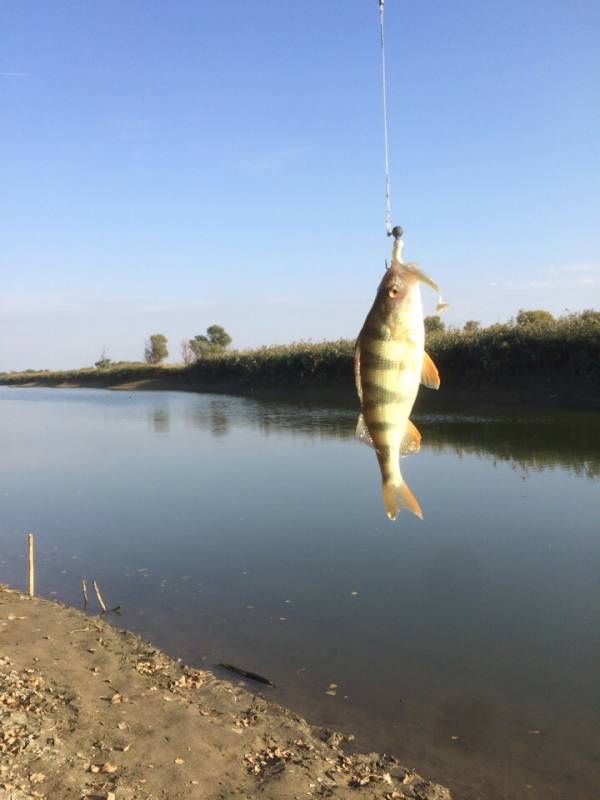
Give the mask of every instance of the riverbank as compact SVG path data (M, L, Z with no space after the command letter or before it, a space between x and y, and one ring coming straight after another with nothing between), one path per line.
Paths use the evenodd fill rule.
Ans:
M586 312L540 325L497 325L471 332L453 330L428 334L427 349L439 369L442 382L440 392L421 391L418 403L432 408L487 403L510 405L528 404L564 408L600 408L600 312ZM0 374L0 384L12 386L90 387L126 390L170 390L264 396L302 395L314 402L335 400L356 403L354 380L354 341L341 339L336 341L264 347L252 350L215 353L191 365L152 365L136 362L117 362L101 368L87 368L61 371L33 370Z
M58 373L40 380L30 375L26 381L0 380L0 385L17 386L24 388L99 388L117 391L181 391L214 394L226 394L263 399L302 400L312 404L358 405L351 366L347 374L331 378L327 376L316 377L310 376L299 379L263 380L209 379L172 368L153 368L149 376L118 376L106 374L65 375ZM471 406L517 407L521 406L573 410L600 410L600 386L574 381L557 382L547 377L514 378L507 386L494 381L476 382L471 378L463 383L444 380L438 392L422 388L416 400L415 411L423 413L442 413Z
M68 800L129 800L258 797L286 800L308 797L450 800L450 791L427 781L389 756L352 754L348 748L349 738L335 732L314 726L288 710L269 702L264 691L252 695L259 683L220 680L211 672L192 669L174 660L131 633L114 628L103 619L0 586L0 799L42 798Z

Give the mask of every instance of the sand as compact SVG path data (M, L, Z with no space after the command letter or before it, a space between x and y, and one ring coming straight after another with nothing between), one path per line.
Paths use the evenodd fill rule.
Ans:
M314 726L293 713L262 698L259 684L219 680L210 672L187 668L131 633L115 628L101 619L53 602L27 596L0 584L0 799L48 798L52 800L140 800L212 798L340 798L400 800L450 800L449 790L428 782L390 756L351 754L348 740L339 733Z

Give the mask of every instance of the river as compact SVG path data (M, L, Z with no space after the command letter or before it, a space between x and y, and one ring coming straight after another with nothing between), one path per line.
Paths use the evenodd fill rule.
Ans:
M404 511L394 524L384 517L375 454L353 438L356 412L352 406L318 406L293 398L278 402L191 393L0 387L0 581L26 588L26 531L35 532L38 594L81 606L80 580L96 578L109 605L122 607L114 623L138 632L186 663L211 667L224 660L269 677L277 688L251 687L321 724L356 733L355 747L391 752L426 776L451 787L457 800L514 798L592 800L600 787L600 425L597 414L492 407L417 414L415 421L423 436L421 453L402 460L403 473L425 512L423 522Z

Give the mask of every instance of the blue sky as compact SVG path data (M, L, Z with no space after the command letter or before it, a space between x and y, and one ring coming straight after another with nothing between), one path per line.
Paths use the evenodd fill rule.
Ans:
M238 347L356 335L371 302L391 246L384 229L383 148L377 0L230 0L226 2L140 0L89 2L3 0L0 6L0 155L0 369L84 366L96 360L104 346L115 360L141 357L145 338L155 331L167 335L174 360L179 360L179 342L215 323L224 324ZM554 313L600 306L600 47L600 4L595 0L453 0L386 0L386 32L389 84L390 158L394 222L405 226L406 255L437 279L449 304L448 323L504 320L522 308L547 308ZM436 299L425 289L428 311Z

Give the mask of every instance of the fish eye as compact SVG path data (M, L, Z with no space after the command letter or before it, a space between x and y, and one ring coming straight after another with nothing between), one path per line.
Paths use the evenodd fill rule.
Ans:
M394 298L398 295L399 291L399 287L393 285L388 289L388 293L391 298Z

